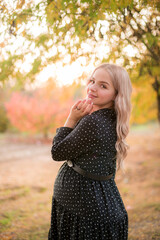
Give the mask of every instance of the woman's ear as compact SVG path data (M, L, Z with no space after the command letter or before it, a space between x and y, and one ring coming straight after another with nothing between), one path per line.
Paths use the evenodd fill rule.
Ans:
M115 94L112 101L114 102L116 98L116 96Z
M113 98L114 102L117 96L118 93L115 89L115 93Z

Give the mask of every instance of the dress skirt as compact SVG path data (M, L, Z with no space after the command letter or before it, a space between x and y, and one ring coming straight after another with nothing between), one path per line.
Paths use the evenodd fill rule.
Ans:
M65 162L60 169L56 178L54 185L54 191L52 199L51 220L51 224L48 235L48 240L128 240L128 215L127 213L113 177L111 179L104 181L99 181L88 179L76 172Z

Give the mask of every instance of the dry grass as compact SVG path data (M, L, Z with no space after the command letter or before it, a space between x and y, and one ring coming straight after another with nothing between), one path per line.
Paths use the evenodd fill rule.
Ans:
M50 221L51 201L53 190L54 179L62 162L53 162L50 154L51 142L44 142L30 141L24 138L10 137L8 133L0 136L0 180L1 184L0 189L0 240L46 240L49 228ZM160 232L159 228L160 216L160 184L159 180L160 166L160 130L158 126L153 125L142 129L133 129L130 133L127 140L130 146L130 150L126 160L126 173L118 172L116 176L116 181L129 215L129 240L141 240L160 239Z

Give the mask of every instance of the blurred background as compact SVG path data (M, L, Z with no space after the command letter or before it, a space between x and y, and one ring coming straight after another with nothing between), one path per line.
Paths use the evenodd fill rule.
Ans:
M159 223L160 219L160 184L159 180L160 166L160 56L160 12L159 14L160 4L158 0L151 1L131 0L124 1L108 0L57 0L0 0L0 7L0 239L31 240L46 240L50 223L51 203L54 181L59 168L63 162L55 162L51 157L51 147L56 128L63 126L69 113L71 107L78 99L86 97L86 80L96 66L104 62L114 63L124 67L129 73L133 88L132 99L132 112L130 120L130 132L127 138L127 142L130 146L127 158L125 160L125 172L117 171L116 182L129 215L129 239L160 239Z

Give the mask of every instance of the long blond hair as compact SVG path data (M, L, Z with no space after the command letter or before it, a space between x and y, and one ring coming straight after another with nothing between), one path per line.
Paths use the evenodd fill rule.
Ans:
M110 76L115 90L116 92L116 96L114 102L114 107L117 117L116 129L117 135L117 140L115 146L115 147L117 151L116 157L117 161L117 169L122 168L123 170L123 160L126 158L128 149L129 149L129 145L126 143L125 139L129 132L129 123L131 111L132 110L131 99L132 88L131 81L127 72L123 67L118 66L114 64L102 63L104 64L102 64L95 68L92 74L93 75L96 70L100 68L102 68L106 70Z

